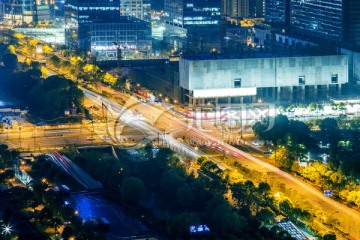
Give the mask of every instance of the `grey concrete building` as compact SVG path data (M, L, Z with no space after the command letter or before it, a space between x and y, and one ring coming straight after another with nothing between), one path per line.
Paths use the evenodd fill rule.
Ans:
M342 85L348 82L348 57L345 55L333 55L331 56L271 57L243 58L244 59L215 59L205 60L188 58L180 60L179 72L180 74L180 85L183 97L183 101L188 102L192 106L205 104L209 101L216 103L221 100L226 99L228 103L242 103L246 99L253 102L260 98L269 98L279 101L295 101L315 100L319 97L325 97L328 95L336 95L341 94L341 89Z

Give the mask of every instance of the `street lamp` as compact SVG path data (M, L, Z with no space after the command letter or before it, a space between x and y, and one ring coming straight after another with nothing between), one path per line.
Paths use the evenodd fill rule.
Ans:
M36 145L36 134L35 125L34 127L34 149Z
M3 228L2 234L5 235L9 234L10 235L12 231L12 227L9 225L5 225Z
M115 42L112 42L112 45L116 46L117 50L117 55L118 67L119 75L121 72L121 67L122 51L120 46L121 45Z

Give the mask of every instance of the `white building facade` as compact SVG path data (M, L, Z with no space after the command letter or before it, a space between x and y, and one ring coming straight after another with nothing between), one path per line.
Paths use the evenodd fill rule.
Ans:
M192 105L204 104L209 101L217 103L220 98L227 98L227 102L237 102L242 103L245 98L249 98L252 102L256 101L260 98L267 98L279 101L307 100L334 94L341 94L341 86L348 82L348 57L345 55L334 55L330 56L281 57L234 59L216 59L208 60L180 59L180 84L183 94L183 100Z

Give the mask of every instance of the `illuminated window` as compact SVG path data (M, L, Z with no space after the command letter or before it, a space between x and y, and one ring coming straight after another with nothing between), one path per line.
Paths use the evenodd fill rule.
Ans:
M338 83L338 74L332 74L331 77L331 83Z
M241 86L241 78L237 78L239 79L234 79L234 88L240 88Z
M299 85L305 85L305 76L299 76Z

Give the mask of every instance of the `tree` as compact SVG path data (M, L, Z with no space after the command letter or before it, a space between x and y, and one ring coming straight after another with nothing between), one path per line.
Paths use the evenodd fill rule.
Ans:
M68 226L64 226L66 227L64 228L62 233L61 236L64 240L67 240L74 235L74 232L72 228Z
M336 240L336 237L335 233L331 232L328 232L323 235L323 240Z
M146 152L148 157L151 158L152 158L152 155L153 151L152 153L153 147L151 142L147 144L146 145L144 148L144 149Z
M55 229L54 230L56 234L58 228L62 225L62 223L61 219L54 217L56 218L52 218L50 222L51 226Z
M180 205L186 208L192 207L195 202L195 195L191 187L187 184L183 184L177 191L176 194L177 200Z
M16 54L15 47L13 45L9 45L7 50L9 50L7 51L11 54Z
M8 53L3 56L3 61L5 68L12 70L13 70L17 67L18 61L17 55L16 55L12 53Z
M254 195L255 202L256 206L255 213L257 214L260 208L263 207L268 207L272 206L273 200L273 199L271 196L270 191L271 189L269 184L265 182L261 182L252 194Z
M340 136L339 135L339 127L337 122L336 119L332 118L325 118L320 122L319 126L323 140L333 145L337 142Z
M265 224L272 224L274 222L275 214L273 211L268 208L264 208L262 209L258 212L257 217Z
M115 85L117 81L117 78L108 73L106 73L103 77L103 82L106 83L110 84L111 85Z
M279 207L281 211L288 215L291 215L294 208L294 205L290 199L286 198L282 199L281 199L279 203Z
M29 45L33 47L36 47L39 43L39 41L35 39L31 39L29 42Z
M164 191L164 193L169 194L174 194L177 190L182 184L183 180L181 176L179 174L175 169L170 169L170 170L163 172L162 176L161 177L161 181L160 183L161 187Z
M47 68L43 67L42 66L40 70L42 74L43 79L44 78L46 78L48 76L49 72Z
M49 58L48 62L56 68L59 69L61 66L61 59L55 55L53 55Z
M46 45L44 45L43 48L43 53L46 55L48 55L52 53L53 51L53 50L50 46Z
M15 33L14 36L15 38L20 39L20 40L25 38L25 35L24 35L20 33Z
M169 226L167 230L168 234L174 239L178 238L187 239L189 238L189 230L190 226L198 225L200 221L197 215L193 213L183 212L176 216L173 220Z
M270 140L275 144L273 145L277 145L279 140L283 139L285 136L289 131L289 121L287 117L285 115L279 114L274 118L268 117L263 120L265 121L255 123L253 127L254 132L256 136L263 140Z
M126 177L128 178L124 178L120 189L123 198L129 203L134 204L138 204L144 195L145 191L145 188L143 183L142 180L136 177Z
M44 207L39 213L36 217L36 219L37 219L44 224L45 222L50 221L53 217L53 213L50 208L46 207Z

